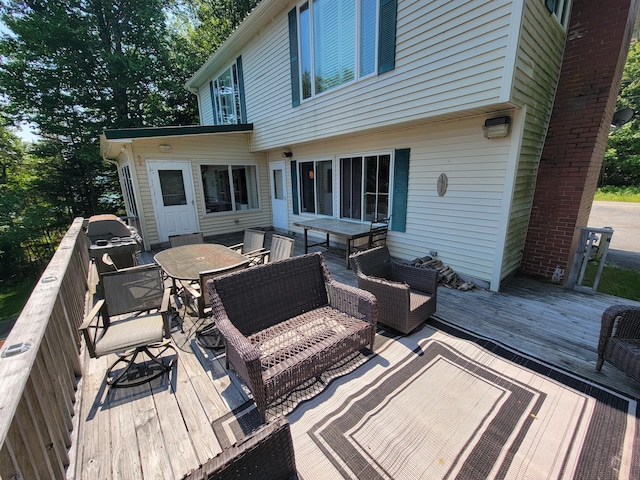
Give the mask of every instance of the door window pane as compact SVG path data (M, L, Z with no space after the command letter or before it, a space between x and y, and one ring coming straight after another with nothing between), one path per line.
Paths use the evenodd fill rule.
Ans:
M347 218L365 221L370 221L377 218L388 217L389 207L389 197L391 162L391 155L371 155L364 157L340 158L341 170L341 189L340 206L341 218ZM364 204L364 212L361 211Z
M315 203L314 199L315 195L314 190L314 178L315 174L314 169L313 162L300 162L300 193L302 209L302 212L309 213L315 213Z
M273 194L275 199L282 200L284 199L283 176L283 169L274 169L273 172L273 179L272 183L274 187L274 191Z
M318 214L333 216L332 176L332 161L326 161L316 162L315 169L316 174L315 177L316 182L317 210Z
M361 218L361 203L362 167L362 157L354 157L352 158L345 158L341 159L341 217L360 220Z
M182 170L158 170L161 192L164 206L186 205L187 203L183 177Z

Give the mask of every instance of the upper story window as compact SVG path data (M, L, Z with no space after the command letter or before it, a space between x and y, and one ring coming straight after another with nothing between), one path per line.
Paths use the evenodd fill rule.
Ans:
M395 65L395 45L397 0L307 0L289 12L289 35L292 99L292 106L298 106L301 100L308 99L339 86L352 82L376 73L380 74L393 69Z
M246 123L246 116L244 102L244 92L241 56L235 62L210 82L210 89L214 123L215 125L224 125Z
M377 12L378 0L312 0L301 5L299 9L299 17L300 35L299 39L302 98L305 99L375 72L376 66Z
M549 12L555 16L562 26L562 27L566 29L568 23L571 4L571 0L545 0L545 5Z

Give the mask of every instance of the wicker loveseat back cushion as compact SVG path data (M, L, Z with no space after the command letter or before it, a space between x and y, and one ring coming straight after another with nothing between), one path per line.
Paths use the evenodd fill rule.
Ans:
M212 290L214 285L217 293L231 322L243 335L248 336L284 321L328 304L321 253L313 253L306 255L295 257L278 262L255 266L235 273L215 278L208 282L208 289Z

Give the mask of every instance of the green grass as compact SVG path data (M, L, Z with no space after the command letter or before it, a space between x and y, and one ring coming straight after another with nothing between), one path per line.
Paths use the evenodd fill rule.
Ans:
M636 301L640 301L640 272L620 268L605 264L597 288L597 292L612 295L619 297ZM592 286L598 269L598 262L589 262L586 269L584 279L582 283L583 286Z
M4 287L0 294L0 322L10 319L19 314L29 297L35 285L35 280Z
M640 187L632 187L604 187L597 189L594 198L594 200L629 202L640 202Z

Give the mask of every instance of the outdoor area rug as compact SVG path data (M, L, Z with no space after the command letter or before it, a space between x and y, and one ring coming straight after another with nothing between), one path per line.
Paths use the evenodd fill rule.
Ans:
M640 432L637 428L638 406L636 401L510 350L487 339L478 338L441 321L431 320L425 327L409 336L392 337L378 334L375 354L344 375L331 380L322 391L299 403L288 416L293 438L297 468L301 479L359 478L364 479L548 479L617 479L640 478Z

